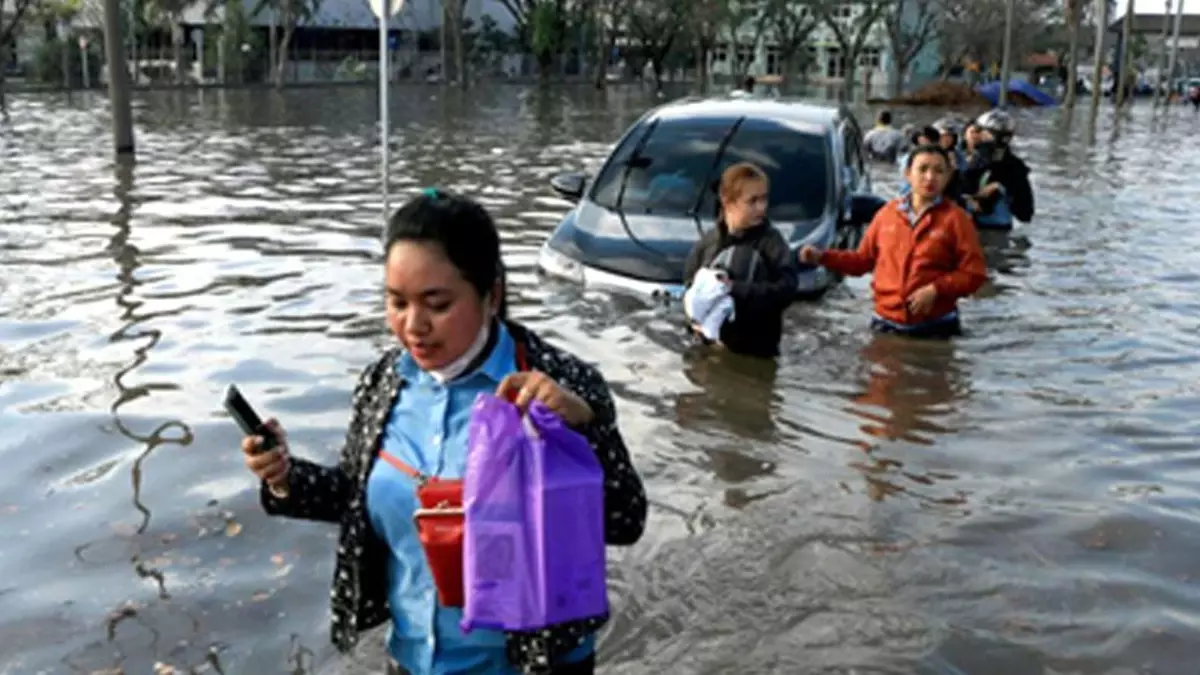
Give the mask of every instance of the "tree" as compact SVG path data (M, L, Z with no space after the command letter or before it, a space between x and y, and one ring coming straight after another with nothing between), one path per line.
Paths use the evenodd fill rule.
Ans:
M661 91L662 86L663 66L681 34L687 12L691 10L692 4L690 0L632 0L632 7L629 19L630 36L635 40L653 70L656 90Z
M882 21L887 34L890 47L892 71L889 75L889 95L894 98L900 95L911 64L930 43L936 32L939 17L941 13L941 0L893 0L892 6L885 11Z
M849 100L854 89L857 61L870 37L872 31L894 0L862 0L851 5L839 0L816 0L812 10L830 30L839 48L839 56L843 63L844 95ZM850 9L849 15L845 13L846 7Z
M1068 36L1066 72L1066 80L1065 105L1071 107L1075 105L1077 94L1078 72L1079 35L1083 6L1083 0L1065 0L1065 6L1064 11Z
M733 17L729 0L694 0L687 13L687 29L693 43L698 71L697 77L702 91L707 90L710 80L710 67L711 55L720 38L721 30L730 23Z
M942 12L937 31L944 78L949 76L950 69L961 64L968 57L982 65L997 63L1002 56L1005 25L1005 0L940 0ZM1026 54L1029 50L1047 47L1048 26L1055 22L1055 13L1060 7L1063 0L1017 0L1013 45L1014 55Z
M8 115L5 90L6 84L6 73L10 52L15 46L16 40L24 23L26 16L35 5L38 0L13 0L14 4L10 8L5 0L0 0L0 115L7 119Z
M724 24L729 38L728 43L737 68L736 74L740 79L748 74L753 58L745 59L741 57L743 44L749 47L751 54L755 53L761 42L768 20L767 6L761 2L714 0L726 5Z
M819 23L819 18L812 10L811 4L807 4L802 0L772 0L767 8L767 14L785 76L801 70L801 66L807 67L808 55L807 49L811 35Z
M536 4L531 18L529 46L538 65L539 77L544 80L549 77L556 58L561 55L565 47L566 29L566 9L562 0L541 0Z
M604 89L607 85L607 66L615 48L618 37L625 27L630 7L630 0L595 0L594 9L594 24L596 28L594 36L596 53L594 60L593 83L596 89Z
M187 69L183 49L185 38L183 27L183 14L198 0L147 0L145 5L146 19L151 23L167 27L170 31L172 48L172 59L175 64L175 83L182 85L185 81L184 77Z
M321 0L260 0L251 14L255 16L267 10L273 12L275 20L273 29L283 31L278 40L273 40L270 57L272 81L276 89L282 88L289 49L295 30L300 23L310 21L319 10ZM188 0L166 0L173 2L185 2Z
M442 0L443 8L443 19L447 21L454 50L455 73L460 87L464 89L468 87L467 57L465 43L465 17L466 7L469 0ZM446 68L443 62L442 73L443 82L446 82Z

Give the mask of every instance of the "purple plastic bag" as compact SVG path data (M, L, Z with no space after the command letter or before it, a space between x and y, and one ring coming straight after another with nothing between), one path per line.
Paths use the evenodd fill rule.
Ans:
M607 615L603 471L589 443L540 402L533 402L524 418L513 404L489 395L479 395L472 408L463 498L465 514L464 557L465 608L460 626L464 632L477 628L513 631L535 630L572 620Z

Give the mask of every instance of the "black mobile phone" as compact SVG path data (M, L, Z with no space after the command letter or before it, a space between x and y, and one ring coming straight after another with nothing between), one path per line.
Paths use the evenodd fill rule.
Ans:
M279 439L273 431L265 426L261 419L241 394L237 387L231 384L227 391L224 404L227 411L240 427L246 435L255 435L263 437L263 444L260 446L262 453L273 449L279 444Z

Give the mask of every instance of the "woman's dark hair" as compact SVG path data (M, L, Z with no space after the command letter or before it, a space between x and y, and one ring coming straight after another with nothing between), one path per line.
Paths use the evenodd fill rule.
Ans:
M926 126L917 130L913 135L911 140L914 145L926 145L921 139L936 143L942 133L932 126Z
M385 260L396 243L405 242L437 245L450 262L482 297L491 292L498 279L501 283L499 318L507 318L506 283L498 232L494 221L485 208L473 199L429 187L419 196L410 200L395 211L389 220L384 237L384 250Z
M950 163L949 153L941 146L937 144L921 144L914 148L907 156L905 167L906 170L911 169L914 162L917 157L924 154L935 154L941 157L948 167Z

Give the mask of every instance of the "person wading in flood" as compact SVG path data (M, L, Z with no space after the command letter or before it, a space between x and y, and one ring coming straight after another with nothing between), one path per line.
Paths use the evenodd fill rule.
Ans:
M942 196L951 171L946 151L938 145L922 145L909 154L906 177L911 186L911 192L888 203L875 215L857 251L821 250L805 245L798 254L804 264L818 264L843 275L856 276L872 273L875 311L870 327L876 331L918 337L947 338L962 333L957 301L977 291L987 279L986 264L977 233L967 212Z
M461 628L462 608L443 606L417 527L418 491L427 485L426 476L453 483L465 474L471 406L480 393L508 397L521 407L539 400L587 439L604 471L605 541L610 545L632 545L642 536L647 516L647 498L620 433L610 389L599 371L506 317L499 235L490 214L473 200L432 189L398 209L387 224L385 249L386 321L397 342L364 371L354 391L351 423L338 462L328 466L290 456L282 427L268 421L282 441L280 449L260 453L261 437L247 437L242 444L246 464L261 481L260 500L268 514L341 524L331 605L333 642L343 653L357 645L361 633L391 620L389 673L408 675L591 675L595 669L595 635L608 617L599 616L520 633L476 629L465 635Z
M767 219L769 184L767 174L751 163L738 163L725 170L719 184L719 210L716 227L706 233L693 247L685 263L684 281L691 288L701 273L716 277L732 301L733 316L719 325L719 342L732 351L753 356L772 357L778 355L782 334L783 314L795 297L798 279L794 257L782 235ZM699 317L691 316L694 330L700 334Z
M895 162L905 141L904 134L898 129L893 126L893 117L891 111L883 110L878 115L875 127L865 134L862 141L863 147L871 159L878 161Z
M980 229L1011 230L1015 219L1026 224L1032 220L1035 210L1034 196L1029 176L1029 167L1012 151L1011 142L1015 132L1015 122L1007 112L994 110L981 116L974 123L979 131L968 165L962 176L962 189L965 204Z

